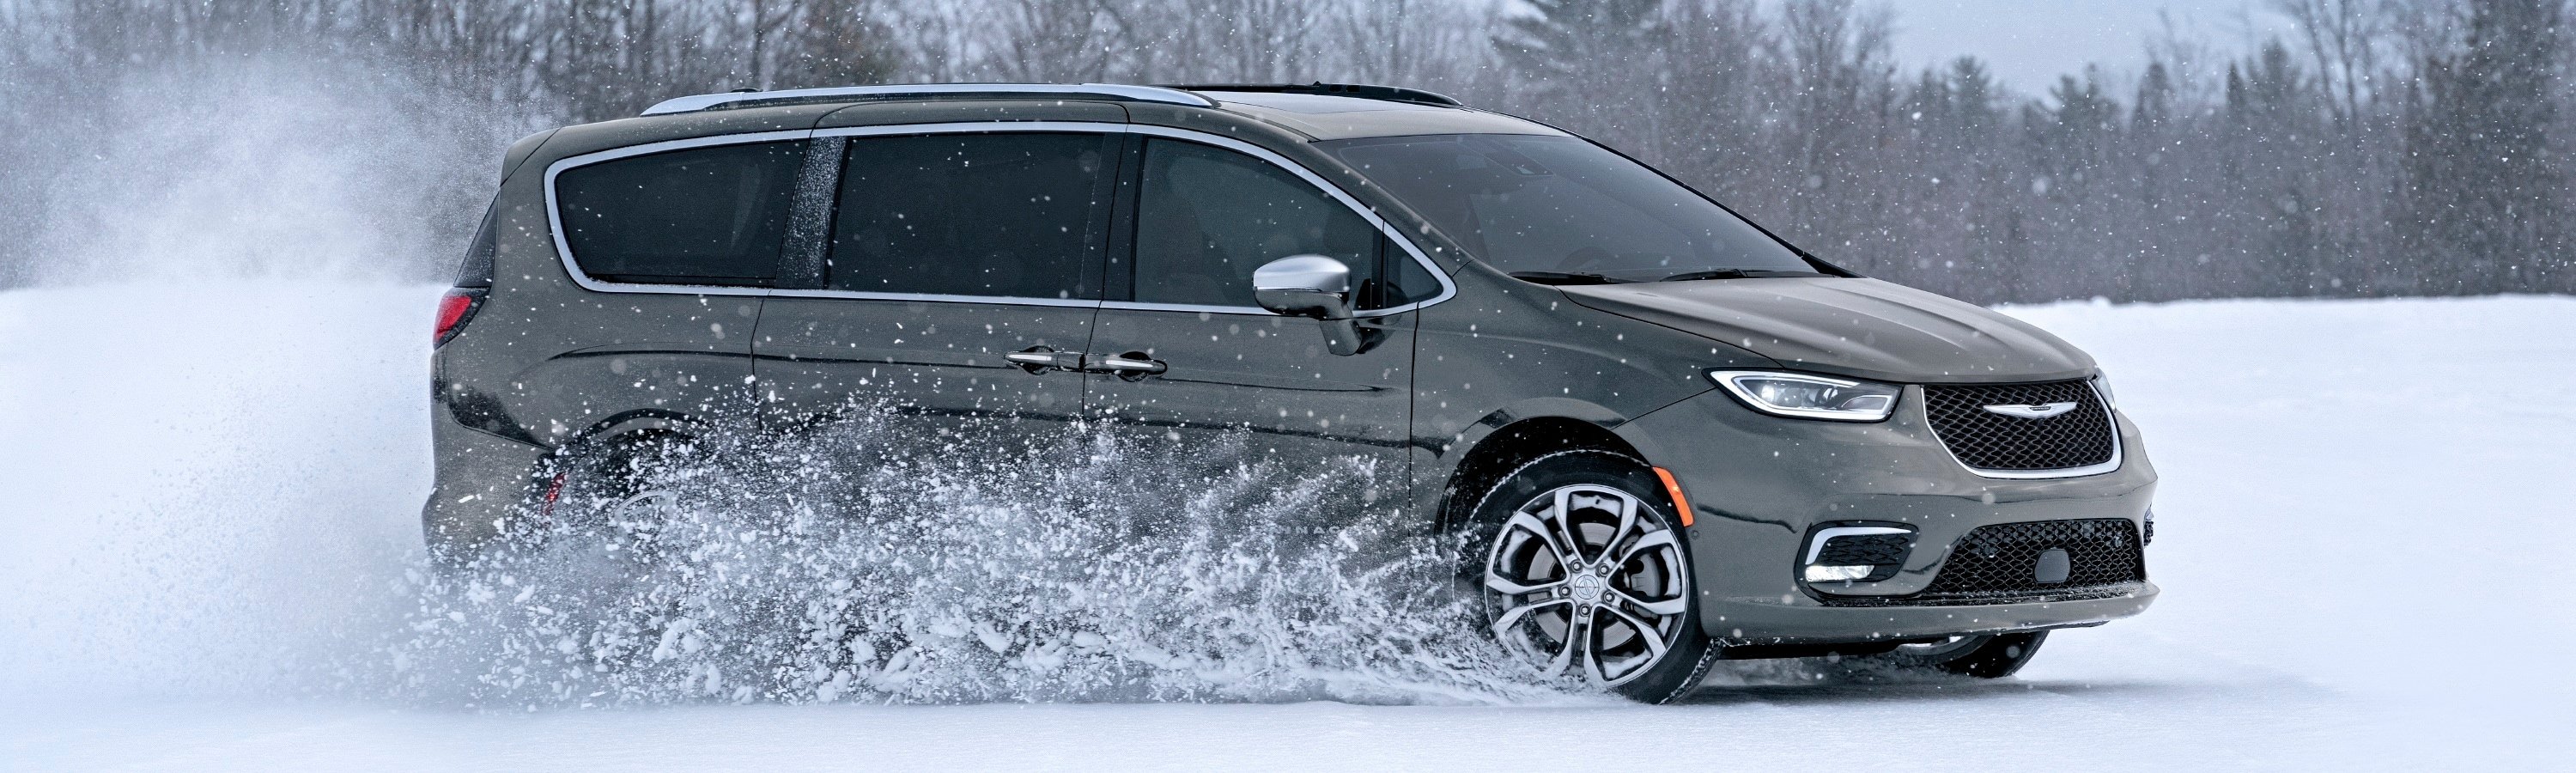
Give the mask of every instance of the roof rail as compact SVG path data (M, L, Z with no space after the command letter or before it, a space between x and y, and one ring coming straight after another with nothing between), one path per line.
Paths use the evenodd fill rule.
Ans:
M792 89L773 91L744 91L687 96L666 100L643 111L642 115L659 115L713 109L744 102L817 101L841 98L870 99L988 94L997 95L1053 95L1070 98L1086 98L1166 103L1211 108L1217 103L1203 96L1169 88L1112 84L1036 84L978 83L974 84L918 84Z
M1337 84L1316 82L1309 84L1226 84L1168 85L1161 88L1189 91L1219 91L1308 94L1327 95L1464 108L1463 102L1448 96L1428 91L1402 87L1360 84Z

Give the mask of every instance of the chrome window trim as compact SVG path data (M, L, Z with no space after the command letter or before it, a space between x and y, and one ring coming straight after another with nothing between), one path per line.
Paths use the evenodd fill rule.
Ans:
M665 100L640 113L646 116L699 111L737 102L786 99L836 97L882 97L989 94L1000 95L1055 94L1069 97L1100 97L1214 108L1218 103L1207 97L1178 89L1118 84L997 84L926 84L831 87L689 95Z
M1289 171L1338 201L1378 229L1437 280L1441 289L1434 297L1400 306L1356 312L1356 318L1387 316L1425 308L1456 296L1457 289L1452 277L1397 228L1325 178L1277 154L1242 141L1202 132L1165 127L1078 121L979 121L775 131L669 140L567 157L549 164L544 180L548 220L558 259L577 286L597 292L760 296L1066 307L1094 307L1126 310L1169 311L1266 316L1281 316L1260 307L1177 304L1006 296L978 296L807 289L778 289L675 284L640 284L602 281L586 274L574 259L562 226L556 179L565 170L616 159L691 148L756 142L809 140L820 137L902 136L933 134L1021 133L1025 132L1135 134L1192 141L1242 153Z
M1213 314L1232 314L1280 316L1265 309L1254 307L1124 301L1103 301L1102 308L1122 310L1190 312ZM1386 310L1375 310L1367 312L1354 312L1355 317L1378 316L1393 312Z
M2120 469L2124 461L2124 446L2118 421L2118 414L2097 384L2095 378L2087 378L2086 383L2103 403L2112 443L2111 457L2104 462L2088 466L2047 470L1989 470L1970 466L1958 458L1947 442L1939 437L1939 430L1927 420L1925 425L1941 448L1961 467L1980 477L2011 480L2038 480L2083 477L2110 473ZM1928 400L1917 399L1916 403L1928 406Z
M1010 296L988 296L809 289L776 289L768 293L771 297L790 298L816 298L862 300L879 300L996 305L1093 308L1101 305L1098 300L1062 298L1057 299Z

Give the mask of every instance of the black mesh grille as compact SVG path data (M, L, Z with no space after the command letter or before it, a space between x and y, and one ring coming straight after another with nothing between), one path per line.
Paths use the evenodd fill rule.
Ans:
M2135 524L2123 518L2032 522L1986 526L1974 530L1954 544L1939 574L1923 592L1899 597L1825 596L1828 605L1846 606L1965 605L2077 600L2112 597L2135 590L2146 579L2141 545ZM2068 552L2071 571L2064 582L2041 584L2034 579L2040 554L2055 548Z
M1869 565L1875 568L1858 580L1864 582L1877 582L1892 578L1902 569L1902 565L1910 554L1914 536L1909 534L1852 535L1841 536L1828 540L1813 563L1826 566L1846 566Z
M1913 538L1912 534L1881 534L1877 535L1841 536L1829 540L1823 547L1814 563L1822 565L1874 565L1902 563L1909 553Z
M2113 428L2107 411L2092 387L2083 380L2042 383L1994 385L1925 385L1926 412L1937 435L1961 462L1974 469L2005 471L2044 471L2090 466L2111 461L2114 448ZM2040 405L2063 402L2075 402L2075 409L2049 418L2027 418L1991 412L1986 405Z

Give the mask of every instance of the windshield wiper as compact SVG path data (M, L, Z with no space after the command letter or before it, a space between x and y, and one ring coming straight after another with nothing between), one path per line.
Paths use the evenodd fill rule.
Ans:
M1596 273L1582 272L1536 271L1518 271L1508 273L1511 277L1539 284L1552 285L1592 285L1628 283L1636 280L1619 279Z
M1810 271L1755 269L1716 269L1673 274L1655 281L1682 281L1712 279L1768 278L1781 277L1821 277L1826 275Z

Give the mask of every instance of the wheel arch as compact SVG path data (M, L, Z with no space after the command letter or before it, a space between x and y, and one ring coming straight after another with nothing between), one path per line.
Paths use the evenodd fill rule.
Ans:
M1493 428L1474 441L1450 470L1435 502L1435 526L1442 534L1470 517L1483 493L1519 467L1546 455L1569 450L1597 450L1643 459L1637 448L1612 430L1619 422L1616 417L1581 417L1551 413L1482 424Z
M651 443L694 440L708 436L712 430L708 421L688 414L662 409L636 409L617 414L597 422L569 437L540 459L532 481L539 490L530 493L541 498L545 488L560 485L560 476L571 470L571 461L583 457L610 456Z

